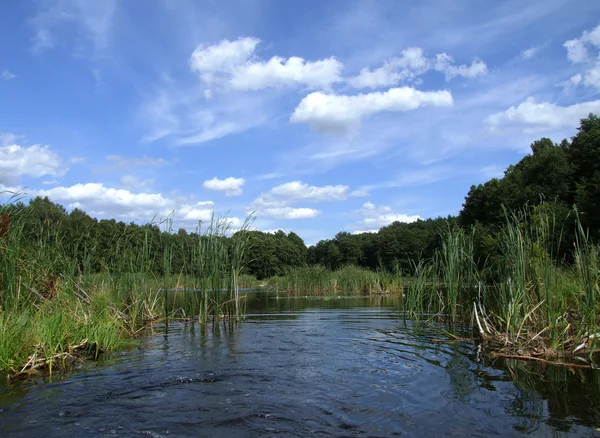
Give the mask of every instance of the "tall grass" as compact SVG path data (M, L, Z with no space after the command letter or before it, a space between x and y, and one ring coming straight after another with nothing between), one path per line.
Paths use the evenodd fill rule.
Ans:
M441 248L437 252L434 262L440 279L443 292L441 296L443 301L442 305L448 309L450 322L454 324L458 321L459 315L463 303L470 303L478 275L474 258L473 237L460 227L450 227L441 234L442 240Z
M429 314L433 311L437 312L439 310L438 301L434 293L431 293L433 289L433 283L435 278L433 272L434 264L422 259L417 262L413 262L413 278L407 284L402 302L402 307L405 314L411 318L418 319Z
M27 210L9 204L0 207L0 372L18 373L26 368L32 370L42 366L52 372L59 358L63 361L72 356L73 348L95 349L94 354L123 345L147 323L163 316L197 316L201 322L223 318L233 325L242 318L245 309L238 290L244 252L248 242L247 230L253 218L248 218L232 238L224 238L233 232L229 220L214 217L203 234L198 237L196 247L191 249L188 261L177 275L177 283L182 279L198 292L186 292L183 304L178 308L169 307L163 289L174 275L171 268L174 248L160 239L169 239L172 222L170 217L160 223L167 233L155 233L154 224L139 227L140 237L134 240L131 233L114 239L117 255L100 274L92 274L86 254L93 254L95 247L86 247L84 241L74 247L84 256L80 260L71 252L74 245L62 241L61 234L47 224L42 224L41 230L27 229ZM153 274L157 263L162 264L162 279ZM156 247L163 247L162 260L157 260Z
M558 222L552 205L542 203L531 210L531 217L527 208L513 212L506 211L504 225L498 228L493 235L498 255L493 266L486 263L479 270L474 250L474 233L451 227L441 233L441 244L433 259L422 259L413 265L413 276L405 281L406 288L402 308L407 316L414 318L425 316L442 318L452 323L469 323L497 346L514 350L532 347L553 354L584 351L591 355L596 350L598 334L598 310L600 290L600 246L592 242L587 231L583 229L576 210L566 220L575 220L576 232L572 254L575 262L572 267L562 265L557 255L564 238L564 225Z
M231 233L232 223L227 219L214 216L204 232L199 227L199 234L202 234L192 252L190 271L193 282L192 288L200 293L200 299L195 301L192 305L198 305L198 317L201 322L207 322L210 318L214 321L223 318L231 323L240 321L243 312L238 282L243 266L244 254L249 241L249 235L248 230L253 220L252 216L248 217L237 232L229 240L225 237Z
M590 352L594 352L598 339L598 321L597 316L598 298L600 295L600 246L591 244L588 232L581 227L581 223L578 219L576 238L577 245L575 251L576 271L579 277L583 296L580 300L581 318L581 325L580 332L581 336L588 338L591 342Z
M380 271L376 272L353 266L348 266L332 271L320 265L289 269L285 276L268 279L266 285L279 291L284 291L291 294L302 295L336 295L361 294L366 295L384 293L399 293L402 289L402 280L401 276Z

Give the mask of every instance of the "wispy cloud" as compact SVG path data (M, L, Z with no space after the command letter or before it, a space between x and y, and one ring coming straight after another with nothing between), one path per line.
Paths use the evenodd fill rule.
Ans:
M124 170L130 170L134 168L155 168L167 166L176 163L177 160L170 161L163 158L154 158L143 154L141 157L127 157L117 154L110 154L106 156L106 161L110 164L98 167L94 170L94 173L99 174L119 171ZM74 158L75 162L80 162L84 159L78 158Z
M73 26L82 33L85 39L91 42L95 52L105 49L109 43L111 31L117 6L117 0L105 0L92 2L84 0L42 0L39 4L38 13L30 22L34 32L32 40L32 52L40 53L53 47L57 41L57 35L60 31L59 26L64 23Z
M13 73L10 71L5 69L0 72L0 79L9 80L15 79L17 76Z

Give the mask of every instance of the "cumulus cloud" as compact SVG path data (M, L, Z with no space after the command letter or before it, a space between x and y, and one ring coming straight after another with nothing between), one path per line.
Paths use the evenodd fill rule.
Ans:
M215 204L211 201L204 201L190 202L189 198L175 198L167 197L160 193L136 192L132 190L109 187L101 183L86 183L69 186L61 186L43 190L28 190L26 195L47 197L54 202L60 203L70 210L77 208L81 209L93 216L101 218L113 218L126 221L138 220L144 222L163 219L171 215L173 219L175 228L182 227L193 231L200 222L210 222L215 212ZM240 228L244 221L236 217L221 217L233 229Z
M277 56L264 60L255 55L256 47L260 42L259 38L245 37L234 41L224 40L216 44L207 46L203 45L198 46L191 55L190 64L191 69L199 74L203 82L209 87L218 81L236 90L258 90L275 87L298 86L306 86L312 88L326 88L341 80L342 63L333 57L315 61L307 61L300 57L284 58Z
M580 37L565 42L564 46L567 50L567 57L570 62L575 65L582 65L585 69L580 73L575 74L567 81L561 84L567 88L579 85L583 85L600 89L600 24L591 31L584 31Z
M257 46L260 42L260 38L246 37L234 41L224 40L217 44L213 45L199 45L192 54L189 61L191 69L200 74L202 78L205 82L210 83L217 74L228 73L245 64L253 54Z
M214 212L214 203L211 201L203 201L190 205L183 204L179 209L178 213L182 218L182 219L186 221L199 222L197 221L206 222L210 222Z
M422 218L417 215L410 215L398 213L394 213L392 209L388 206L378 206L370 202L366 202L360 209L353 212L356 215L362 217L362 219L348 228L352 230L356 233L372 232L376 232L382 227L397 221L407 223L412 223Z
M18 182L22 176L27 176L37 178L44 176L63 176L68 170L64 164L62 158L48 146L44 145L23 146L12 143L18 138L11 134L4 134L0 140L0 171L0 183L5 184L13 184Z
M596 113L600 112L600 100L579 103L568 106L561 106L546 102L538 102L532 97L528 97L526 101L516 106L512 106L505 111L495 113L490 115L485 119L485 123L492 129L507 125L525 125L546 127L550 128L576 126L581 118L587 117L588 113Z
M403 51L400 57L393 58L385 63L382 67L374 70L367 68L363 68L357 76L349 79L347 83L356 88L376 88L389 86L398 84L402 80L411 79L425 72L429 69L429 62L424 55L422 49L418 48L408 48Z
M147 141L155 141L172 135L176 136L174 143L178 145L200 144L244 131L266 122L273 102L273 94L249 92L268 89L301 88L315 91L302 99L290 119L292 123L308 123L320 130L346 133L357 129L362 118L380 111L405 111L425 105L446 106L453 104L450 91L423 92L410 87L392 88L384 92L345 97L334 92L336 84L346 83L355 88L388 88L402 81L416 81L419 76L432 69L442 71L448 80L457 76L475 77L488 73L484 61L476 60L470 65L455 65L453 60L447 53L428 60L421 48L409 47L377 69L364 68L354 77L343 77L344 63L332 56L316 60L306 60L299 56L262 58L259 53L260 39L255 37L243 37L236 40L223 40L214 44L200 44L189 57L189 68L198 75L201 83L201 90L178 90L173 81L165 81L165 86L141 107L140 116L146 120L152 131L143 138Z
M0 72L0 79L9 80L16 78L16 75L11 72L8 70L4 70Z
M258 216L263 216L282 219L303 219L317 217L321 211L310 208L291 208L292 205L305 202L311 203L315 203L327 201L338 201L345 200L353 196L362 196L361 192L351 191L349 187L345 185L335 185L315 186L304 183L300 181L294 181L274 187L269 191L260 195L252 204L248 209L257 212Z
M224 192L226 196L235 196L243 194L243 187L245 183L245 178L240 178L228 177L222 180L215 177L214 178L204 181L202 185L204 189L212 191L220 191Z
M344 200L355 194L351 192L349 187L345 185L335 185L315 186L309 185L300 181L293 181L272 188L269 192L263 193L254 201L254 207L258 209L267 207L291 205L302 202L309 202L313 203L325 201L335 201Z
M482 61L478 59L473 60L470 66L468 65L455 65L452 57L445 53L436 55L435 65L433 68L438 71L445 73L447 81L457 76L460 76L466 78L473 78L487 74L487 65Z
M277 219L305 219L314 218L320 215L320 211L315 209L309 208L276 207L259 210L258 214L261 216Z
M84 183L66 187L62 186L46 190L38 190L33 193L39 196L47 196L53 201L66 205L68 209L80 208L95 216L102 216L131 219L140 218L150 218L157 214L165 216L173 210L174 205L172 201L157 193L134 193L125 189L118 189L107 187L100 183Z
M347 132L357 130L360 126L361 120L373 114L384 111L407 111L416 109L423 106L448 107L453 105L453 100L450 91L420 91L410 87L402 87L400 88L392 88L385 92L377 92L347 96L348 95L327 94L320 92L314 92L305 97L296 108L290 119L291 123L306 123L318 130L328 132Z
M404 50L400 57L393 58L385 62L382 67L372 70L368 68L363 68L358 75L347 80L348 84L356 88L378 88L396 85L402 81L410 81L432 69L440 72L445 73L447 81L459 75L466 78L473 78L487 74L487 65L482 61L477 59L473 61L471 65L455 65L453 58L446 53L438 54L434 59L428 59L421 48L412 47Z

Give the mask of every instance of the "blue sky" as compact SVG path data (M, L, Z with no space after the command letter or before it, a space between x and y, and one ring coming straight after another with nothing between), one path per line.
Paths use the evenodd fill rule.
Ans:
M341 231L358 232L375 230L396 220L407 221L458 213L470 186L501 175L504 169L527 154L532 141L546 135L556 141L574 134L579 119L591 112L600 113L600 2L586 0L502 1L324 1L65 0L2 2L0 17L0 189L46 196L70 209L79 207L96 217L141 222L173 214L175 227L195 228L198 220L207 221L213 211L231 218L234 229L251 212L256 212L256 229L295 231L310 245Z

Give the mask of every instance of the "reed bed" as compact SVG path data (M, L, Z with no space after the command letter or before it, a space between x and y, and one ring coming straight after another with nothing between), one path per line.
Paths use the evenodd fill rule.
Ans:
M214 216L205 230L199 229L195 247L189 250L190 257L179 273L171 270L172 253L177 250L159 239L168 239L171 225L171 219L139 228L141 235L133 241L131 234L114 240L117 257L99 273L91 269L84 256L96 249L84 245L75 248L83 257L73 255L73 242L63 242L59 231L43 224L33 240L24 215L28 213L13 202L0 207L0 372L17 377L43 372L52 373L74 364L84 356L97 357L101 352L125 345L150 322L165 318L197 317L201 323L222 321L228 328L241 320L245 309L239 290L243 256L248 240L246 231L252 220L250 216L232 238L224 239L233 232L229 220ZM165 285L171 287L173 280L178 287L197 289L198 293L187 293L175 308L164 292ZM167 233L153 233L153 226L162 226ZM162 264L163 277L155 275L157 264ZM164 248L158 259L156 247Z
M381 271L377 272L353 266L349 266L333 271L319 265L289 269L284 277L274 277L267 280L265 284L268 288L294 295L339 295L360 294L364 295L388 293L401 293L403 285L401 276Z
M576 234L572 252L574 264L563 264L554 257L563 238L563 224L558 224L550 206L542 204L534 209L534 217L528 217L528 210L506 213L506 223L497 229L494 235L498 257L494 265L483 263L483 268L477 268L480 261L475 259L473 247L474 235L459 228L450 228L441 233L442 244L433 258L415 263L413 276L406 284L406 293L401 307L409 317L443 319L451 326L469 327L476 331L486 343L498 352L513 355L518 354L531 357L558 357L578 355L579 360L589 360L597 352L598 326L598 298L600 283L600 247L592 242L583 228L575 209L569 219L575 221Z

